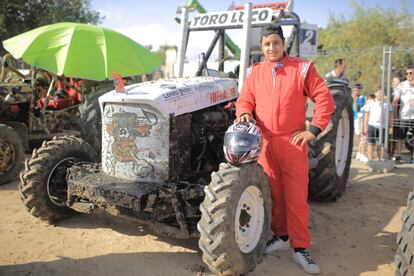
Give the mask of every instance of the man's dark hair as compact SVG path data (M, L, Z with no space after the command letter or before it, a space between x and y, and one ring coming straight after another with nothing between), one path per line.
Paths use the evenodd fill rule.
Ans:
M405 68L408 69L414 69L414 65L412 64L410 65L409 65Z
M280 36L280 37L283 41L285 40L282 28L281 27L278 23L270 23L262 28L261 31L260 37L260 41L262 41L263 37L266 37L272 34L276 34Z
M338 58L340 59L336 59L334 62L335 69L338 65L342 65L345 61L345 59L343 58Z
M369 97L370 99L374 100L375 99L375 95L374 94L370 94Z

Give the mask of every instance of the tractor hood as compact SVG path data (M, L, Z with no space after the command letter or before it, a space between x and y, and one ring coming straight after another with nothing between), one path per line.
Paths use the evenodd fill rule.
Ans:
M194 77L192 78L184 78L164 79L136 84L125 87L125 93L118 93L114 90L107 93L99 98L100 107L102 112L106 103L132 103L147 104L155 108L167 118L170 114L175 116L199 110L224 102L238 98L237 83L232 79L228 79L208 77Z

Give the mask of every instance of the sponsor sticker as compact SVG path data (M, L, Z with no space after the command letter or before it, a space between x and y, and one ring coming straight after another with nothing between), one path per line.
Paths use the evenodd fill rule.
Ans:
M186 96L193 93L193 91L192 87L180 87L182 88L177 88L164 93L162 95L166 102L177 98Z
M210 100L210 103L214 103L221 102L227 100L229 100L236 97L237 93L235 88L233 87L221 91L217 91L209 93L208 96Z

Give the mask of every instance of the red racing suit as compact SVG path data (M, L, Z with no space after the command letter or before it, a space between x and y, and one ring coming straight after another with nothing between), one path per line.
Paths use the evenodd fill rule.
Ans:
M264 143L261 155L258 161L262 166L269 178L272 190L273 207L272 212L272 230L276 236L282 236L289 235L292 248L306 248L310 247L311 237L308 229L309 217L309 208L307 203L308 189L308 158L307 145L303 146L292 144L292 133L305 130L306 102L308 96L315 104L314 115L311 125L322 132L329 123L331 115L334 111L334 101L324 81L318 74L312 63L306 60L288 56L286 52L284 58L279 62L264 62L253 65L249 70L241 92L236 104L236 116L247 113L253 116L262 131Z

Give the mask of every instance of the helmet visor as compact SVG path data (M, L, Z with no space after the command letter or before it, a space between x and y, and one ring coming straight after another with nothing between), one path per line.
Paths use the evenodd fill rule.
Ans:
M224 144L228 151L229 151L235 154L242 154L252 150L255 150L260 148L260 136L248 133L232 132L228 133L226 133L224 139Z

